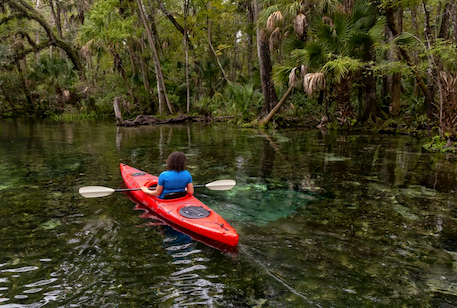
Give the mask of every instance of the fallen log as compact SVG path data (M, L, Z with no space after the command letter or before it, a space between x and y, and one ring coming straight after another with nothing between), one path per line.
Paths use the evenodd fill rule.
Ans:
M170 124L174 124L190 122L203 122L208 123L206 122L226 121L234 117L221 117L215 118L198 115L194 116L181 115L173 117L166 119L160 119L152 116L146 115L138 115L135 119L131 120L125 120L121 123L117 123L118 126L123 126L128 127L146 125Z
M139 115L133 119L123 120L121 109L120 97L115 97L113 104L116 122L116 126L123 126L127 127L145 125L168 124L182 123L189 122L210 122L227 121L234 118L231 116L225 116L216 118L207 116L199 115L180 115L165 119L156 118L156 117L148 115Z

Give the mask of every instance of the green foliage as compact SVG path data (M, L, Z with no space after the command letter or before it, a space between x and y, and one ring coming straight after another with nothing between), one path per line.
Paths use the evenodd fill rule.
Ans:
M0 43L0 67L3 67L9 64L11 57L13 56L12 51L9 47L9 46L3 43ZM1 33L1 29L0 31Z
M436 58L440 60L438 61L447 69L456 73L457 69L457 54L456 52L457 48L456 44L449 41L443 40L438 38L434 43L429 53Z
M294 117L298 117L301 119L309 121L313 120L313 124L318 118L319 120L324 112L324 104L319 105L317 101L317 97L310 97L306 94L300 91L294 91L293 95L291 95L289 100L287 104L283 107L284 111L282 112L289 116Z
M56 84L62 88L69 88L78 78L78 74L74 71L72 63L65 59L55 56L52 57L47 54L40 56L38 61L33 65L29 74L29 78L38 82L45 82L49 84Z
M399 73L406 78L414 76L412 74L411 67L401 61L384 61L377 64L377 65L373 67L373 71L376 76L381 77L387 76L391 76L396 73Z
M323 74L331 74L338 83L342 79L346 78L351 72L357 71L364 67L365 63L361 62L360 60L349 57L343 56L327 62L322 68Z
M232 83L226 87L224 92L225 96L228 100L228 109L230 113L234 116L238 124L249 121L253 120L259 113L262 106L262 96L260 92L254 89L253 85L243 85Z
M325 46L321 42L317 41L313 41L306 44L303 48L299 48L291 51L291 59L293 59L295 65L302 64L308 66L312 70L319 70L323 63L327 62L329 55L326 51Z
M226 101L222 93L217 92L211 97L205 96L203 97L195 103L195 105L199 110L200 113L211 116L223 116L228 114L224 112L226 109L224 105Z
M137 19L136 14L129 16L120 16L119 11L119 0L105 0L95 2L90 11L89 17L85 23L85 24L80 27L79 41L84 44L92 40L103 42L107 46L122 43L128 38L135 35L139 28L135 26Z
M452 142L446 137L434 136L431 141L425 144L424 144L423 148L428 151L431 152L443 152L441 153L449 152L456 153L457 151L457 142Z
M247 18L249 11L245 3L213 0L209 2L189 2L189 14L184 14L182 2L164 1L164 9L156 7L156 2L142 1L145 12L157 38L157 48L169 98L176 113L186 110L186 60L189 70L189 89L192 99L191 112L199 112L209 115L232 115L237 123L256 119L262 107L260 76L255 51L255 27L265 28L270 15L280 10L282 16L275 25L280 31L279 45L271 55L274 68L272 79L279 93L285 90L292 69L304 65L309 73L322 72L332 93L328 92L330 117L335 116L336 108L330 108L338 98L350 102L354 110L363 110L364 95L360 94L366 73L373 73L377 79L378 95L383 95L384 110L388 111L390 93L381 92L385 81L393 74L401 74L402 95L401 110L405 120L420 125L432 121L424 116L424 94L416 87L418 78L424 80L432 64L438 69L431 82L439 82L439 72L443 71L450 76L457 73L457 59L456 46L452 39L441 39L437 37L441 26L443 3L437 0L424 2L428 10L432 29L430 47L426 44L422 27L426 16L419 0L348 1L342 6L339 0L309 1L262 1L256 24L250 24ZM2 7L0 31L2 38L0 45L0 116L27 115L51 116L61 114L87 114L112 115L112 101L119 96L123 102L123 111L127 116L158 111L158 98L156 69L144 26L138 16L137 1L97 0L87 2L60 1L61 34L48 4L33 10L33 16L41 18L49 24L54 36L81 52L80 59L84 67L83 76L77 73L68 55L57 46L36 48L39 44L47 42L49 34L38 23L22 14L20 18L7 18L17 14L13 0L7 0ZM316 116L323 112L315 97L308 97L296 88L280 112L305 119ZM396 11L415 9L419 19L414 21L410 14L403 14L403 32L392 39L386 38L386 8L392 8ZM294 23L298 13L304 13L308 18L303 24L307 33L306 38L295 33ZM166 16L164 11L168 11L178 24L186 30L190 40L186 59L182 33ZM338 97L334 87L337 81L347 81L341 92L350 93L353 97ZM392 60L393 54L400 54L398 48L402 48L410 58L409 64L401 57ZM20 61L13 61L22 51L27 53ZM208 46L211 42L215 55ZM219 61L226 74L224 78ZM435 102L440 98L437 92Z
M252 120L257 116L262 106L262 94L250 84L244 85L234 83L230 83L224 90L223 93L219 92L215 93L212 98L206 97L202 98L196 103L196 107L199 108L201 113L213 116L230 116L234 117L236 123L239 124Z
M273 69L272 79L276 87L281 87L288 82L290 71L291 73L292 68L289 66L275 66Z
M78 112L76 113L71 113L53 114L50 116L50 120L55 121L62 121L66 122L79 121L83 120L86 121L93 121L98 120L103 118L103 116L98 113L94 111L87 113Z

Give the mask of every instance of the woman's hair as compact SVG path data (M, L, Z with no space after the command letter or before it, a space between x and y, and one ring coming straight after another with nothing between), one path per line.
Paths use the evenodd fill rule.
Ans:
M166 162L167 170L178 171L183 171L185 170L186 160L187 160L186 156L183 152L177 151L171 153L168 157Z

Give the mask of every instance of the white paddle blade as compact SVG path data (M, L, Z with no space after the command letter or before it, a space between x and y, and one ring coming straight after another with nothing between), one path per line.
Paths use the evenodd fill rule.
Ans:
M237 183L233 180L219 180L212 182L205 185L205 187L211 190L229 190L233 188L236 184Z
M111 188L99 186L88 186L84 187L80 187L79 192L83 197L88 198L104 197L105 196L111 195L115 190Z

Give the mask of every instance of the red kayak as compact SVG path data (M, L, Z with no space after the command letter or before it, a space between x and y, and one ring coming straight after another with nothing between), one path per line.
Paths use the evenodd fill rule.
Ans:
M171 199L160 199L156 197L148 195L139 190L131 191L135 199L161 217L187 230L228 245L235 246L238 244L239 237L236 231L218 214L193 196L187 195ZM127 187L131 189L138 188L142 186L151 187L157 185L158 181L158 177L121 163L120 168L123 179Z

